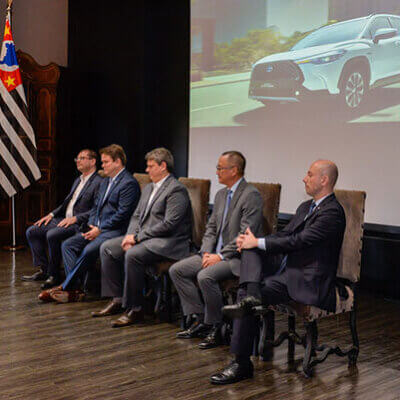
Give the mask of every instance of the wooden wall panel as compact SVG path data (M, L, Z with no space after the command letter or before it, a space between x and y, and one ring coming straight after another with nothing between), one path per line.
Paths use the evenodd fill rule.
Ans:
M56 176L54 172L56 164L56 97L58 81L60 76L59 67L54 63L44 66L39 65L31 56L19 50L17 53L28 104L31 123L35 132L38 151L38 162L42 175L41 179L20 193L15 196L17 222L17 240L19 244L25 240L25 231L28 226L55 207L56 195ZM2 200L0 204L0 244L10 244L12 231L11 200Z

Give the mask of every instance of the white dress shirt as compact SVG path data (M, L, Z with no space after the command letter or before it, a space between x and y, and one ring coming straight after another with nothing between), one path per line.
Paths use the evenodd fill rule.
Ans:
M170 174L167 175L167 176L163 178L159 181L157 183L153 183L153 189L148 201L146 208L146 214L152 201L155 195L159 189L165 181L169 176Z
M73 194L71 199L68 204L66 210L66 215L65 213L66 218L70 218L74 215L73 212L73 208L75 204L78 197L86 183L89 179L96 171L92 172L92 173L85 176L81 175L80 178L80 182L76 188Z

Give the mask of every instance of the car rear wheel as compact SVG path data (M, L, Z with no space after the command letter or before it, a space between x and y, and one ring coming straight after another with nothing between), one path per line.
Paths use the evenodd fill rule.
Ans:
M367 89L366 75L361 68L358 68L347 71L344 76L341 93L345 104L347 109L355 109L359 108L363 101L366 95Z

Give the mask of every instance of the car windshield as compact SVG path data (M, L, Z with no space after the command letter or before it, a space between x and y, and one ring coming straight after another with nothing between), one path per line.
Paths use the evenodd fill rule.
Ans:
M293 46L291 50L297 50L315 46L323 45L341 42L357 38L366 24L367 19L359 19L351 21L332 25L321 28L313 32L301 40L295 45Z

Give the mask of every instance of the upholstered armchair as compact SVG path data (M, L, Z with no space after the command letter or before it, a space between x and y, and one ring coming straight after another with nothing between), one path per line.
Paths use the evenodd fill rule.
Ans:
M359 351L359 344L356 325L357 285L360 278L361 252L363 231L365 199L367 195L362 191L335 190L335 194L344 209L346 217L346 228L337 271L337 283L336 294L337 304L335 312L328 312L317 307L301 304L295 302L285 305L280 305L265 307L258 307L259 312L263 315L263 327L260 342L260 352L264 360L271 358L271 347L279 346L284 340L288 340L288 363L294 362L295 344L300 344L305 348L305 352L302 365L304 374L308 377L312 375L314 366L324 361L331 353L342 357L347 356L349 366L356 364ZM338 346L332 346L325 344L318 344L318 336L317 321L323 318L330 317L344 313L349 313L349 322L352 344L347 350L343 350ZM274 311L282 312L288 315L288 331L281 333L278 338L274 340ZM303 318L305 329L305 334L301 336L295 330L295 317Z

